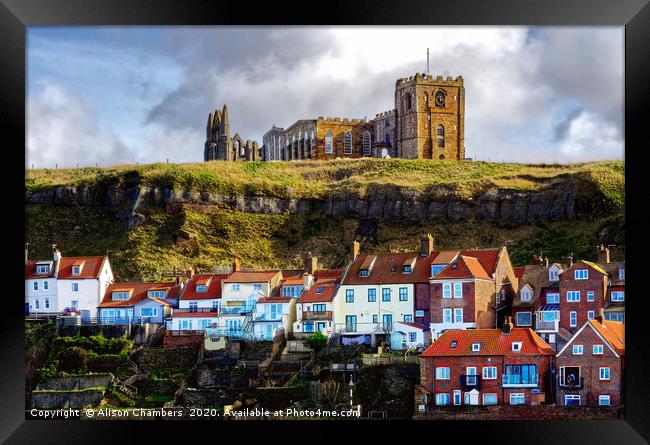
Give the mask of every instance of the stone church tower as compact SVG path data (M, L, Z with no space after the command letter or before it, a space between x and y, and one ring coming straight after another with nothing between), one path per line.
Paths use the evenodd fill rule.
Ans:
M445 79L441 76L435 77L418 73L414 76L397 80L395 92L395 101L398 156L404 158L461 160L465 158L464 139L464 110L465 94L462 75L453 80L450 75Z
M216 109L214 115L210 112L206 130L206 141L204 151L204 161L217 160L234 160L232 142L230 135L230 125L227 106L225 104L222 111Z

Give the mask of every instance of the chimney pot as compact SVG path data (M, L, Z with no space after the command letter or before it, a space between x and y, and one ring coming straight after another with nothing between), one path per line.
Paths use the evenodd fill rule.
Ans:
M429 233L421 239L420 250L420 254L423 256L429 256L433 251L433 238L431 234L432 233Z
M571 268L573 265L573 256L568 256L567 259L567 264L568 268Z
M600 244L598 248L598 262L601 263L609 263L610 261L610 252L608 248L604 244Z
M352 250L352 251L353 260L357 260L356 259L359 254L360 250L360 243L357 241L353 241Z
M239 258L235 257L233 257L232 268L232 272L237 272L241 270L241 263Z
M549 264L549 262L548 257L545 256L543 260L543 263L546 268L548 268Z

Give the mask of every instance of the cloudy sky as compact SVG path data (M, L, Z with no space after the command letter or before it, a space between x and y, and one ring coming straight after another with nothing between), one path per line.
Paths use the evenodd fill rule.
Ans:
M58 166L107 165L141 162L201 162L208 113L227 102L231 116L231 128L245 139L260 140L272 124L285 127L297 120L328 116L363 118L393 108L395 79L426 71L426 47L431 51L430 73L464 77L466 90L466 156L481 160L521 162L566 162L624 158L623 118L624 28L428 27L91 27L41 28L28 29L27 164L38 168Z

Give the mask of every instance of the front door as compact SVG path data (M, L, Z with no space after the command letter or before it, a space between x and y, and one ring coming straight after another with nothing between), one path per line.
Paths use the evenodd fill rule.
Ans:
M392 314L384 314L382 317L383 323L383 327L385 331L391 331L392 329Z
M469 405L478 405L479 403L479 393L475 388L468 393L465 393L469 395Z

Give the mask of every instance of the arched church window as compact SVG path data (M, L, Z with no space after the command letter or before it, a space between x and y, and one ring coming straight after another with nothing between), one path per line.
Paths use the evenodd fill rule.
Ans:
M384 142L390 145L391 145L391 135L388 131L386 134L385 132Z
M346 131L344 137L344 154L347 155L351 155L352 153L352 134L350 131Z
M444 126L438 123L437 128L437 147L443 147L445 146L444 142L445 134Z
M332 133L329 129L326 133L325 138L325 145L326 153L328 154L332 154L333 152Z
M438 107L445 107L445 92L441 90L439 90L435 92L435 106Z
M366 131L363 135L363 152L364 156L370 157L371 155L371 136L370 132Z

